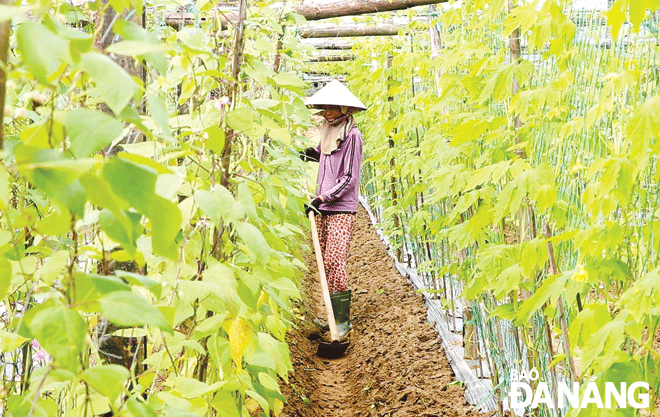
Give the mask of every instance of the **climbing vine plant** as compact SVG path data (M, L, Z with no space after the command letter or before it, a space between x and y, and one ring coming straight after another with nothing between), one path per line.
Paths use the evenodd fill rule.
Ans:
M294 149L310 119L302 99L307 85L286 68L287 52L297 48L296 38L285 38L284 26L298 22L286 9L250 8L241 0L238 18L225 25L211 2L197 2L197 24L174 29L163 24L168 4L123 1L66 3L36 0L22 6L2 6L0 19L12 21L7 77L7 93L0 170L0 341L2 384L0 400L3 415L68 416L123 415L127 416L186 415L245 416L279 414L285 400L278 386L292 368L284 335L292 323L291 300L298 297L297 280L304 267L300 212L306 197L300 182L306 175Z
M365 137L369 177L364 189L380 206L384 226L400 247L412 251L417 268L429 278L429 287L452 307L453 299L447 279L456 278L466 307L480 312L480 337L489 355L490 373L500 404L505 404L512 370L537 368L555 396L558 381L582 381L582 393L591 379L605 392L604 383L647 381L653 394L658 392L657 306L658 244L657 235L659 100L657 2L634 3L616 0L608 11L583 11L568 1L466 1L430 16L431 30L437 30L437 42L414 23L397 38L362 43L354 49L357 59L346 73L352 87L371 104L360 125ZM637 415L636 408L599 409L594 404L570 410L571 416ZM563 415L569 411L543 405L528 411L543 415Z

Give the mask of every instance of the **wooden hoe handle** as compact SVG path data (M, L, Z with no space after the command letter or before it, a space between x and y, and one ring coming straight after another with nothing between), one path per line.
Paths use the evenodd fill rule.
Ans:
M334 341L339 339L333 310L330 297L327 280L325 272L322 254L316 225L314 212L310 210L308 214L311 224L311 230L315 253L317 262L324 301L327 313L327 316L331 339Z

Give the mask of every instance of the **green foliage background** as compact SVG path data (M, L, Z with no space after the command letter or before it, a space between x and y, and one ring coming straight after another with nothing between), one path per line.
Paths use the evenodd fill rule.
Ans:
M170 3L131 1L90 2L77 7L65 2L36 2L25 7L7 6L0 9L2 19L13 19L8 75L5 137L0 168L0 301L3 308L0 345L5 361L0 403L12 416L94 416L110 411L122 416L191 415L245 416L279 414L285 400L278 387L292 369L284 336L292 323L292 299L300 297L296 282L305 268L300 258L305 249L301 210L307 198L302 182L307 176L295 150L311 115L302 102L307 86L294 72L272 67L279 39L284 61L299 41L284 38L284 26L298 20L285 9L277 13L266 4L252 7L242 33L230 26L230 36L220 36L220 16L211 12L212 2L197 2L198 15L214 16L199 24L175 30L162 24ZM103 341L113 335L122 336L132 349L144 352L143 357L131 356L124 367L104 360ZM98 49L111 24L116 39L106 50ZM139 68L133 72L115 61L135 58ZM133 22L145 8L145 28ZM119 140L135 138L117 147Z
M434 49L424 23L415 21L396 38L382 38L361 43L353 51L357 58L350 67L327 65L328 70L344 71L352 89L370 103L360 125L367 142L367 193L377 201L388 235L409 252L427 278L431 291L443 297L449 309L455 301L451 288L460 292L466 309L475 313L466 326L476 326L483 356L487 350L494 391L502 404L507 395L511 371L537 368L554 393L558 380L597 381L604 394L604 382L649 382L653 394L660 390L658 351L654 336L658 327L658 186L658 145L660 105L658 15L659 2L616 2L605 12L577 9L571 1L519 2L473 0L429 14L428 22L438 30L439 42ZM632 408L556 410L544 406L528 412L534 415L614 416L646 414ZM516 38L522 44L520 56L515 55Z

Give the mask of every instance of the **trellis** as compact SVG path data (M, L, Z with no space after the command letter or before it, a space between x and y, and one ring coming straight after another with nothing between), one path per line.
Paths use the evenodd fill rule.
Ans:
M395 210L397 202L392 200L391 186L398 190L398 194L412 186L416 179L406 178L392 182L383 180L384 173L369 165L365 169L366 179L362 190L375 207L376 217L384 228L389 231L394 248L403 248L397 258L406 265L398 267L407 275L418 266L434 265L425 272L415 271L431 299L434 294L443 294L446 301L443 326L451 330L450 340L456 334L469 334L466 346L476 342L480 364L476 369L479 377L490 378L492 391L483 397L486 402L492 393L497 397L500 414L506 409L506 398L512 369L527 371L535 367L544 379L550 382L553 397L558 382L578 379L567 362L548 367L562 342L551 336L547 319L541 314L535 313L531 320L532 345L522 343L520 333L510 321L491 317L491 313L501 304L491 295L486 295L465 305L459 300L464 285L454 274L436 274L450 264L453 248L445 241L434 240L429 249L431 237L412 234L407 226L419 210L419 206L411 205ZM644 61L647 68L656 68L659 64L657 54L660 41L657 15L651 15L638 34L625 26L616 43L608 33L607 23L598 10L573 10L568 13L578 30L575 42L584 61L576 60L572 62L576 82L571 90L573 108L567 119L586 119L596 103L597 82L614 70L623 70L629 61ZM590 162L609 152L602 137L611 135L614 121L605 118L597 121L592 129L582 128L564 140L557 140L555 131L546 124L541 124L529 158L535 164L545 161L556 167L559 195L575 208L575 215L569 217L570 226L580 226L586 222L586 213L579 198L585 186L585 181L571 174L572 156L578 150ZM559 63L552 59L544 59L538 55L524 54L524 38L522 59L534 63L531 87L544 86L557 75ZM660 87L658 72L654 71L644 91L639 90L637 96L626 95L614 104L622 109L643 102L645 96L659 93ZM573 247L565 242L555 248L559 270L574 268L577 261ZM425 205L434 219L448 214L454 203L444 200L441 204ZM657 205L651 201L636 215L640 231L648 217L652 217ZM541 416L564 416L568 409L550 409L542 406L537 412ZM505 38L500 34L491 37L493 53L506 47ZM414 150L416 146L413 132L408 132L406 150ZM455 255L469 260L472 250L468 249ZM460 28L451 30L463 30L464 39L479 35ZM652 176L655 171L652 167L647 174L646 184L653 184ZM427 80L422 84L428 89L434 89L434 80ZM494 106L489 110L494 114L504 114L503 109ZM638 260L637 264L646 271L648 267ZM519 414L532 410L514 410ZM425 191L427 195L433 194L433 189ZM487 371L478 373L486 364ZM400 218L393 221L393 213ZM502 229L502 240L507 239ZM587 63L597 64L588 68ZM544 219L537 218L538 224Z

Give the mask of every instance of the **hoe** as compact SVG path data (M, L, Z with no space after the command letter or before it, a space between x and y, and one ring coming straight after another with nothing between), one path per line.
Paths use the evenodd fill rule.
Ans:
M311 223L311 230L313 241L318 267L323 296L326 309L331 341L329 342L321 339L318 346L317 356L324 358L333 359L339 358L343 356L348 348L350 343L348 339L342 340L338 337L336 324L327 283L322 254L314 214L311 210L308 215Z

